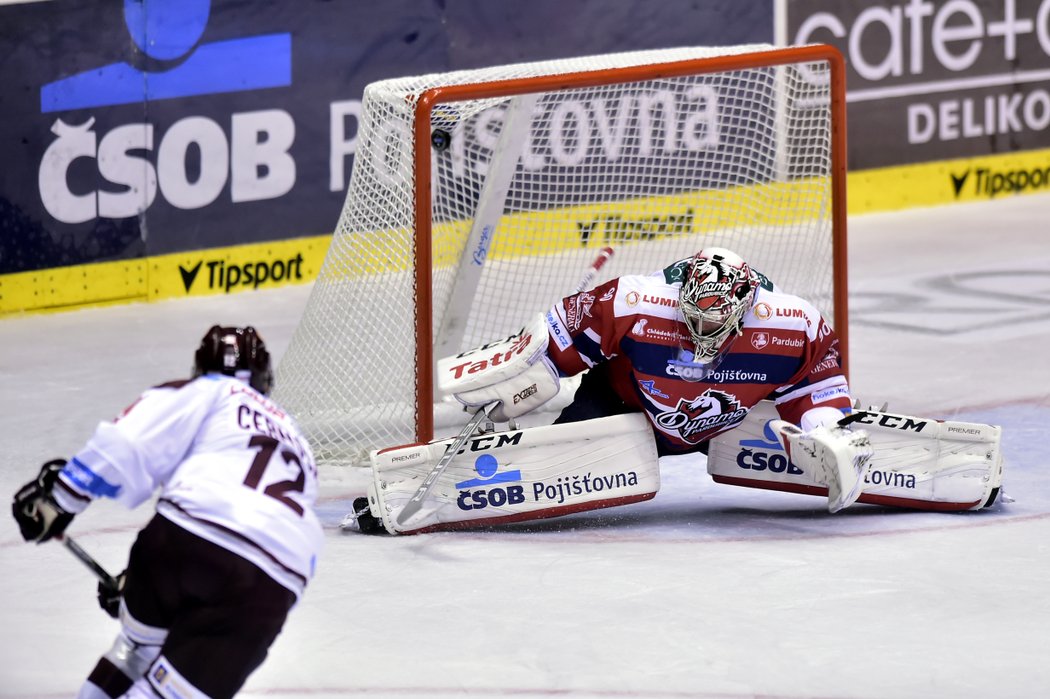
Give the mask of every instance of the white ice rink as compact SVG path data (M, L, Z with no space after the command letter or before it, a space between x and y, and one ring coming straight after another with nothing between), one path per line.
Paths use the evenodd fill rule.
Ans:
M394 538L342 534L336 525L362 487L359 474L326 474L319 508L328 536L317 576L243 696L279 699L353 697L422 699L427 697L718 698L1050 697L1050 463L1046 447L1050 412L1050 197L1027 197L850 220L851 374L854 391L864 404L888 403L894 412L1001 424L1004 428L1005 491L1013 500L979 513L941 514L890 511L863 505L829 516L822 499L713 485L701 466L679 463L666 466L661 493L645 504L495 531ZM213 323L257 325L278 358L287 345L310 289L283 290L0 320L0 493L12 494L46 459L72 454L100 421L116 414L146 386L187 375L199 336ZM96 607L92 575L57 544L24 545L11 519L0 531L0 696L30 699L70 698L110 642L118 626ZM152 514L103 501L75 520L69 532L113 571L121 571L133 536Z

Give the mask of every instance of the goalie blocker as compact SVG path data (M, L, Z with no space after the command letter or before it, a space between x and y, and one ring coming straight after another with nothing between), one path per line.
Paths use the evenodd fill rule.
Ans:
M382 450L371 454L373 480L368 489L369 511L392 534L409 534L540 519L648 500L659 490L659 464L650 424L642 414L627 414L574 423L477 434L470 438L435 483L419 511L400 524L397 516L454 440L446 440Z
M914 417L873 410L858 410L842 419L838 425L862 429L868 434L874 453L864 477L858 502L926 510L945 511L974 510L989 506L995 501L1001 487L1003 463L1000 448L1001 428L989 425ZM816 474L808 472L789 461L774 432L774 426L778 416L770 403L764 401L754 409L739 426L716 437L709 443L708 472L717 483L826 496L827 490Z
M559 390L559 375L546 355L548 332L543 314L537 316L517 333L507 338L437 361L438 386L442 393L453 396L466 406L476 410L495 402L500 403L489 413L494 420L503 422L536 409L557 395Z

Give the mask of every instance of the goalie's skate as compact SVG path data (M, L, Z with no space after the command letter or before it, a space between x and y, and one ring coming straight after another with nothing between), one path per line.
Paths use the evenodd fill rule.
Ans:
M344 531L357 531L364 534L379 534L386 533L386 529L380 519L371 514L367 497L358 497L353 502L353 510L344 517L340 524L340 529Z
M839 427L819 427L804 433L798 426L784 421L776 420L771 425L792 461L802 469L812 469L818 480L828 487L828 510L833 514L853 504L860 496L874 451L867 433L861 430L852 431Z

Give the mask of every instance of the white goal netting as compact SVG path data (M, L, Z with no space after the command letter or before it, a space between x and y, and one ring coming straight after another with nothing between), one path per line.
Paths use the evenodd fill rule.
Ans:
M370 450L452 433L468 416L434 396L428 368L439 358L509 335L574 288L600 248L610 244L617 253L595 282L629 273L650 273L711 244L734 249L783 288L811 299L829 319L842 320L835 293L845 276L836 267L836 237L844 234L835 204L834 128L831 59L818 52L760 46L661 50L515 65L377 82L365 90L351 183L331 246L301 322L277 371L276 398L299 420L322 462L356 462ZM437 434L418 434L430 428L431 413Z

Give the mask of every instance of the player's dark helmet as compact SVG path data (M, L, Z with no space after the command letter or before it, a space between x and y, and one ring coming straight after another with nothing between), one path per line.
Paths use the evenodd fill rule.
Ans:
M695 347L695 361L704 364L713 362L726 352L731 342L741 331L744 316L751 308L759 283L758 277L744 260L731 251L721 248L705 248L694 256L688 275L680 290L679 304Z
M215 325L208 330L195 354L193 376L197 377L209 373L218 373L242 379L262 394L268 394L271 389L273 381L273 372L269 353L261 337L253 327L226 327Z

